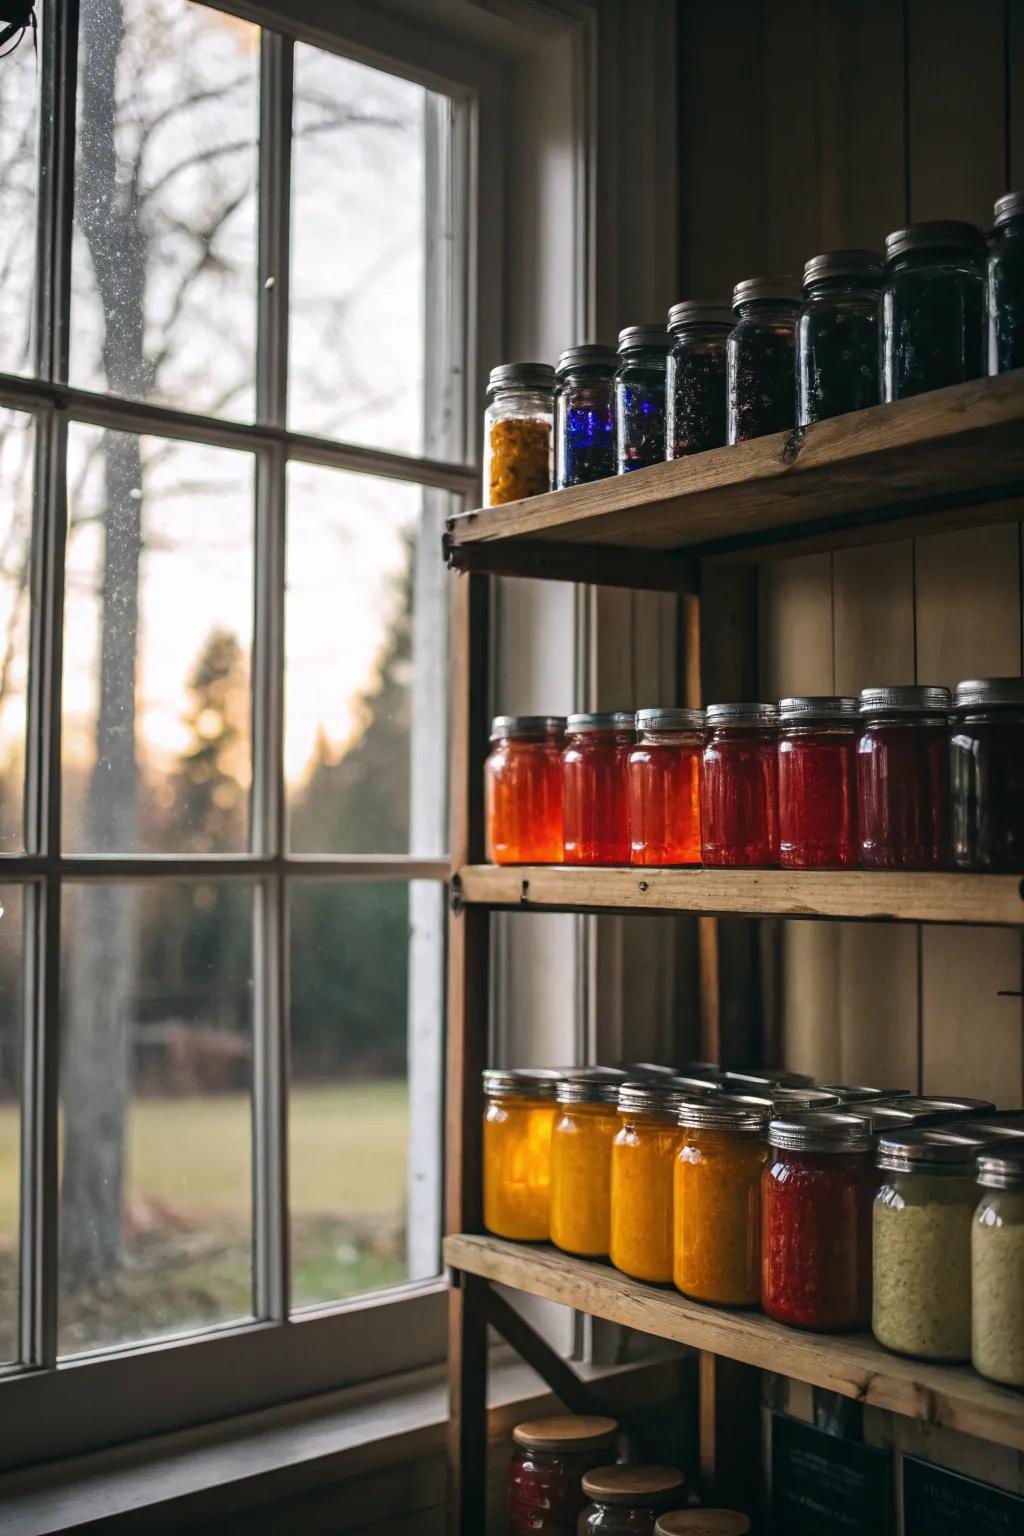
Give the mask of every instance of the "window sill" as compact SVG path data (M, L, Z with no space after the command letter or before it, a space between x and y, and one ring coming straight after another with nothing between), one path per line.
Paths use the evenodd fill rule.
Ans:
M102 1453L27 1469L0 1477L0 1527L6 1536L53 1536L62 1532L179 1532L192 1523L291 1497L443 1451L446 1431L447 1391L443 1368L390 1379L384 1386L350 1389L178 1435L153 1438ZM491 1439L501 1438L522 1417L556 1409L556 1399L540 1378L506 1351L496 1352L490 1373L489 1424ZM622 1366L579 1369L590 1380L622 1378L622 1391L632 1400L672 1393L678 1362L663 1359Z

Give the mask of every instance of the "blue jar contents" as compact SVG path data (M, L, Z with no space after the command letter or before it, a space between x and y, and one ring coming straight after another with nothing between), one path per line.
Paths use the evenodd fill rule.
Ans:
M673 340L667 366L666 458L676 459L726 445L727 440L726 383L726 350L733 319L728 303L706 303L699 301L683 301L669 310L668 328Z
M617 359L613 349L597 344L583 344L564 350L557 363L555 395L556 489L591 482L616 474L614 394L614 381Z
M727 343L727 431L730 444L793 428L796 420L796 331L801 296L795 279L787 276L750 278L735 285L732 306L736 321Z
M845 250L818 255L805 264L803 280L804 299L798 326L798 421L801 426L876 405L880 400L880 330L881 288L884 272L881 256L869 251Z
M986 372L985 319L985 272L987 249L984 233L975 225L953 221L930 221L891 233L886 239L887 274L883 292L883 389L886 402L908 397L983 376Z
M618 367L615 379L615 411L616 417L617 471L621 474L663 461L666 455L665 417L667 360L670 337L662 327L654 325L631 326L620 332L618 344Z
M988 278L987 301L989 330L988 349L988 372L992 374L1024 367L1024 191L1001 196L995 204L993 241L988 260Z

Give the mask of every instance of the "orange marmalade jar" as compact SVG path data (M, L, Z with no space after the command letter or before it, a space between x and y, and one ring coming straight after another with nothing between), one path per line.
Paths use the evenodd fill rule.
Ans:
M704 712L698 709L644 709L635 715L639 741L629 752L627 771L629 821L632 864L648 866L692 865L701 863L700 783L701 763L704 745Z
M560 863L563 857L562 787L561 755L565 722L561 716L502 716L494 718L491 731L492 748L485 764L487 858L498 865Z
M485 1101L483 1140L484 1225L492 1234L512 1240L547 1241L550 1234L551 1138L556 1109L555 1096L559 1073L545 1069L488 1070L483 1073Z
M626 1084L619 1089L618 1110L621 1126L612 1143L611 1184L611 1214L609 1256L614 1266L635 1279L669 1285L673 1278L673 1192L674 1166L681 1135L678 1118L686 1093L662 1081L651 1080Z
M634 714L618 713L569 715L566 722L566 745L562 756L563 772L564 851L565 863L592 865L625 865L630 863L630 847L626 779L628 753L635 741Z
M550 1235L554 1245L571 1254L587 1257L607 1257L609 1250L610 1228L612 1144L619 1128L617 1102L623 1074L609 1069L597 1069L567 1076L559 1082L556 1092L558 1108L552 1134Z
M682 1105L678 1116L683 1135L675 1164L674 1199L674 1280L678 1289L694 1299L729 1306L752 1306L760 1302L760 1220L761 1178L767 1159L767 1129L772 1113L771 1099L752 1095L724 1095Z

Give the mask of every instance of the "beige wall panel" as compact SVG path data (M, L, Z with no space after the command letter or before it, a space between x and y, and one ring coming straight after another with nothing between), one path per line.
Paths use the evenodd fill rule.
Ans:
M964 677L1019 675L1020 667L1020 528L1016 523L987 528L959 530L916 541L917 644L918 673L922 682L951 686Z

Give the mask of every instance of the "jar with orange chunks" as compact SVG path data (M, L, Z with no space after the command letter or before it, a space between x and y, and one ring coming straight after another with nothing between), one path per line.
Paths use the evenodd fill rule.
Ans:
M577 1256L603 1258L609 1253L612 1145L619 1127L617 1104L623 1073L599 1068L564 1077L557 1087L558 1106L552 1137L551 1178L551 1240L559 1249Z
M772 1113L771 1099L753 1095L725 1095L684 1104L678 1112L682 1135L674 1172L674 1283L688 1297L718 1305L749 1306L760 1303L760 1220L761 1178L767 1159L767 1129Z
M485 764L485 783L487 858L500 865L560 863L563 857L562 758L565 718L556 716L502 716L494 718L491 731L491 750Z
M683 1102L691 1096L668 1079L654 1079L622 1085L617 1106L621 1126L612 1144L611 1185L611 1216L609 1256L613 1265L634 1279L669 1285L673 1279L673 1191L675 1158L680 1142L679 1112Z
M484 1074L485 1106L483 1132L484 1225L493 1235L519 1241L547 1241L550 1233L551 1140L556 1108L555 1095L560 1073L552 1070L534 1069L488 1070Z

